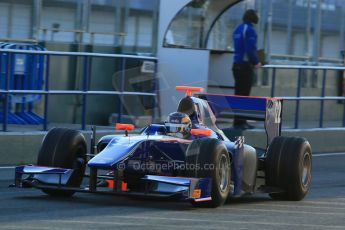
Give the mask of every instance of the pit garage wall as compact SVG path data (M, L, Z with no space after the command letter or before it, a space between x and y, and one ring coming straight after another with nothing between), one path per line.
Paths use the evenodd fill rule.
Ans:
M233 92L234 81L232 73L233 54L229 52L210 51L209 60L209 89L208 87L209 93L219 93L232 94Z
M163 48L164 35L170 23L177 13L186 5L191 1L189 0L160 0L159 29L157 57L159 61L158 66L158 74L159 84L160 106L162 119L164 120L169 113L176 111L178 102L184 94L180 92L176 92L175 87L177 85L190 85L203 87L207 88L208 74L208 61L209 51L205 50L180 49L176 48Z
M207 93L208 85L219 86L233 86L233 80L231 70L232 55L228 53L223 53L215 52L205 49L193 49L167 48L163 47L163 43L166 31L170 23L179 11L191 1L189 0L161 0L160 3L159 27L157 55L159 61L158 68L159 90L161 119L164 120L169 113L176 111L178 102L184 94L175 90L175 86L180 85L186 85L204 87ZM209 13L220 13L220 9L230 2L222 0L222 6ZM222 92L214 91L220 93Z

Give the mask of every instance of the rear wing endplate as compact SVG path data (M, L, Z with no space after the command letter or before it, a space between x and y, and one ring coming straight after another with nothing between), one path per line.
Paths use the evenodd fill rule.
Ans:
M278 98L258 97L252 97L232 95L208 94L201 94L203 95L198 95L198 97L207 101L211 108L213 112L217 118L223 115L230 116L237 116L241 118L251 120L264 121L264 125L267 137L267 146L270 144L274 137L281 135L282 107L283 100Z

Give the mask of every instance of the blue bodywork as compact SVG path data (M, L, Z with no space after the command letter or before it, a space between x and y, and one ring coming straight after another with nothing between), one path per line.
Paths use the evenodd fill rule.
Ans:
M79 188L69 188L68 183L73 174L73 169L65 169L31 166L33 165L16 167L15 185L19 187L34 187L42 189L48 188L98 193L97 192L120 194L151 195L177 196L187 199L191 199L197 202L207 201L211 199L212 183L212 178L189 178L179 175L179 169L186 161L186 151L193 140L200 138L211 138L220 140L227 148L231 161L232 179L232 194L240 193L242 183L245 158L244 146L230 141L216 125L216 117L223 112L230 112L236 115L244 114L254 119L265 121L265 126L268 139L268 144L273 137L280 134L281 100L262 98L249 98L233 96L215 95L206 94L191 98L197 112L190 116L192 123L193 129L206 129L212 131L210 136L191 136L187 139L178 138L168 135L164 124L152 124L143 129L138 135L110 135L102 137L98 142L99 152L86 163L91 172L90 179L94 181L87 186ZM118 181L129 183L124 187L119 186L107 187L98 187L96 180L112 181L115 185ZM257 170L257 157L254 149L254 160L250 160L247 167ZM97 177L97 170L104 170L109 173ZM256 175L256 170L251 179L249 184L255 183ZM29 176L23 178L24 174Z
M152 161L181 162L185 162L185 152L192 140L199 137L193 137L189 140L185 140L165 135L146 135L152 127L150 125L141 135L124 137L115 135L107 136L100 141L111 139L106 147L102 150L102 154L98 154L88 162L88 167L94 167L108 169L116 168L119 163L126 163L126 167L129 160L145 160L149 159ZM235 151L235 146L233 142L227 141L223 141L231 155ZM212 136L217 137L215 133ZM117 154L113 154L115 150Z

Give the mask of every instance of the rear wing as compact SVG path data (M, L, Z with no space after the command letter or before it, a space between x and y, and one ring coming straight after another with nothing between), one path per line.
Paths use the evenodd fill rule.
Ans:
M217 118L222 115L233 116L238 116L238 117L250 120L264 121L264 125L267 137L267 146L271 143L274 137L281 135L282 107L283 100L278 98L258 97L252 97L232 95L208 94L202 94L197 97L207 101L214 114Z

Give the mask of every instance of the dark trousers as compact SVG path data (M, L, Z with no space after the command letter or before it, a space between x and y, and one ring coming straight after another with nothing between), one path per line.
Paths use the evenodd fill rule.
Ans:
M254 68L252 64L248 63L238 64L235 63L232 69L235 82L235 95L249 96L251 91L252 84L254 72ZM241 119L235 115L233 124L234 126L239 125L241 125L246 123L246 119Z

